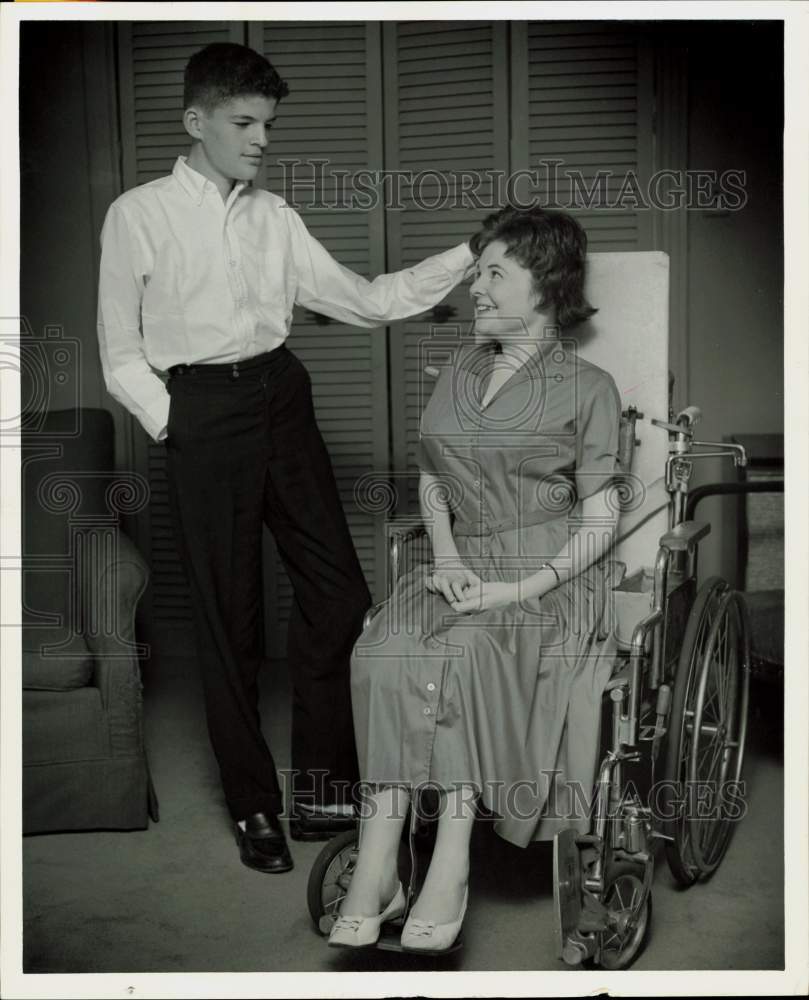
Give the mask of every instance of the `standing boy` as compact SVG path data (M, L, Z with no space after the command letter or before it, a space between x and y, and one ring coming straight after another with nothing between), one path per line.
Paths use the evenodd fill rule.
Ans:
M186 66L183 122L192 142L188 157L179 156L171 175L126 191L109 208L102 231L98 331L104 377L109 390L167 450L169 488L176 533L190 585L209 733L244 864L264 872L288 871L293 864L278 818L284 806L275 766L259 726L257 676L262 659L261 524L271 528L295 592L288 637L288 657L293 686L292 763L294 777L291 832L296 839L322 839L353 823L349 788L358 780L349 695L349 657L370 599L347 526L329 460L314 418L309 375L285 345L295 302L345 323L372 327L417 314L438 302L464 277L473 257L465 244L411 268L370 282L337 264L280 196L250 186L259 170L277 106L289 89L267 60L248 47L218 42L196 53ZM157 373L169 372L168 387Z

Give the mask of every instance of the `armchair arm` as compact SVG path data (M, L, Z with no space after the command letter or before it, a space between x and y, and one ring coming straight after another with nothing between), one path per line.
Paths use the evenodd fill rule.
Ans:
M94 659L94 683L100 692L102 703L110 721L110 739L113 752L132 753L141 738L141 684L138 655L141 650L135 642L135 615L137 604L148 582L148 568L143 558L129 538L120 530L101 536L107 544L97 544L98 534L94 529L77 533L88 556L80 561L86 571L80 573L79 598L85 639Z

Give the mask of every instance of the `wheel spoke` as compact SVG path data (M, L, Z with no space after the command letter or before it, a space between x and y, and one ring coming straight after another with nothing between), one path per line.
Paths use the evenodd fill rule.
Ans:
M703 721L718 723L721 722L721 709L719 699L719 692L714 687L707 696L703 708ZM716 705L718 709L707 721L704 717L709 714L709 708Z
M723 691L721 705L721 720L725 725L729 724L728 713L731 692L733 687L734 657L727 655L724 662L723 679Z
M712 764L717 755L717 746L720 752L724 746L718 734L713 734L711 739L705 743L698 753L697 767L698 777L702 777L704 773L703 768L706 759L711 758ZM712 766L708 771L708 776L712 771Z

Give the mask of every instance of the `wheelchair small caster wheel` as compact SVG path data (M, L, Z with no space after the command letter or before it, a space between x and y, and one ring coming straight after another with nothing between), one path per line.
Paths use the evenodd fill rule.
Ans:
M599 932L596 965L607 970L617 970L626 968L635 960L642 950L651 921L652 909L651 892L645 888L642 868L630 862L619 862L612 865L607 872L603 901L608 912L606 929Z
M307 903L312 922L321 934L328 936L339 914L340 906L350 884L358 855L359 830L355 828L341 834L326 842L316 859L310 872L307 888ZM407 845L400 843L398 863L400 878L405 886L410 882L406 873L410 868Z
M587 957L587 950L581 942L569 940L565 943L562 954L563 961L569 966L580 965Z
M339 907L350 882L357 855L358 831L354 829L339 835L326 843L320 852L311 870L308 882L307 893L308 908L313 922L321 934L328 935L339 913Z

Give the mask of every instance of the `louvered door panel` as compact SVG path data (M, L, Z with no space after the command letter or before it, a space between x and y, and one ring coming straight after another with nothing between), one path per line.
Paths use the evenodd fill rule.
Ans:
M527 169L536 174L517 183L518 199L526 204L535 198L541 205L569 210L586 227L591 251L651 249L650 210L635 205L638 198L644 199L651 165L653 93L650 50L641 28L630 23L562 22L529 22L512 25L512 171Z
M385 25L385 158L387 171L402 171L401 207L388 210L386 222L389 270L396 270L467 240L497 202L497 185L492 173L508 169L507 25L489 22L402 22ZM437 311L391 327L391 383L394 456L399 498L398 513L417 511L417 470L415 462L420 414L432 384L423 370L429 344L469 330L472 316L467 283L453 290ZM473 207L471 194L462 196L463 185L472 186L481 207Z
M353 189L350 179L342 182L345 192L334 186L333 177L339 171L349 178L359 170L382 169L380 32L377 24L358 22L269 22L249 25L250 44L266 55L289 85L291 94L280 103L278 119L270 138L265 185L297 208L311 233L320 240L338 261L366 278L384 272L383 212L348 208ZM331 458L343 506L368 585L376 596L380 585L384 588L382 533L377 527L378 517L359 506L354 493L358 478L388 467L388 438L385 330L347 326L297 307L288 344L311 374L317 420ZM292 589L282 565L276 560L278 624L283 634L292 602Z
M224 41L244 41L244 25L223 22L145 22L120 23L118 30L121 129L124 190L170 174L177 157L188 153L191 141L183 126L183 71L190 56L209 43ZM150 616L152 626L169 628L191 622L191 615L186 580L177 556L168 502L165 448L138 431L134 439L135 466L147 476L150 486L150 503L143 516L149 523L138 537L150 540Z

